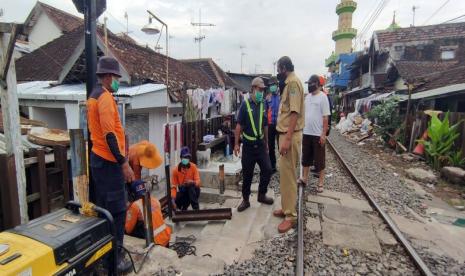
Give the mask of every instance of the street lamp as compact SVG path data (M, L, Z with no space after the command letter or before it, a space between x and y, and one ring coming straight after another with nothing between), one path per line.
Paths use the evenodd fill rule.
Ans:
M165 47L166 59L166 75L165 82L167 95L166 112L166 124L169 132L169 104L170 100L168 91L169 87L169 67L168 46L169 40L168 25L165 23L154 14L151 11L147 10L149 17L149 23L142 28L141 31L149 35L154 35L160 33L160 31L156 25L152 23L152 18L156 20L166 28L166 43ZM168 148L165 152L165 171L167 188L168 206L168 212L170 219L172 216L172 210L170 188L171 190L170 183L170 153Z

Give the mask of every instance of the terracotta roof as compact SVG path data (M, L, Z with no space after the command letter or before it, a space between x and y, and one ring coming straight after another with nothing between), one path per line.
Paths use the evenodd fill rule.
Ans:
M83 26L69 33L67 33L17 60L16 63L17 81L22 81L45 80L58 80L63 69L73 54L80 42L84 37ZM119 60L130 76L132 84L148 82L164 83L166 76L166 59L164 55L159 54L148 48L143 47L119 37L110 32L108 34L108 40L110 51ZM216 85L205 74L173 58L169 58L169 86L170 90L179 90L185 82L191 87L209 88ZM99 40L103 35L103 31L99 28Z
M440 72L436 72L428 75L424 75L422 78L424 82L418 85L417 86L414 91L419 92L433 89L447 86L457 84L461 84L465 83L465 75L464 73L465 69L465 65L457 65Z
M81 27L72 32L67 33L56 39L31 52L16 60L16 76L18 81L51 81L58 80L61 73L65 65L83 38L83 27Z
M29 33L35 24L41 13L45 12L47 15L56 25L63 33L70 32L82 25L83 25L84 21L83 19L79 17L53 7L47 4L38 1L34 7L25 21L26 33Z
M376 31L375 36L379 45L380 49L389 48L396 43L401 43L419 41L433 40L437 39L457 37L465 37L465 22L458 23L442 24L426 26L403 28L392 30L388 30Z
M110 50L122 64L131 76L131 82L141 82L152 81L160 83L165 83L166 75L166 59L165 55L157 53L151 49L132 43L113 34L109 33L108 37ZM183 87L185 81L189 87L209 88L215 84L205 74L173 58L169 58L169 88L177 90Z
M424 78L425 76L433 74L447 70L452 68L457 67L458 63L457 61L444 61L440 62L434 61L396 61L395 66L401 76L406 80L412 80L417 81Z
M236 87L239 85L235 81L228 76L211 58L205 58L203 59L193 59L179 60L182 62L187 64L196 69L201 71L207 75L210 80L214 82L216 86L223 87Z

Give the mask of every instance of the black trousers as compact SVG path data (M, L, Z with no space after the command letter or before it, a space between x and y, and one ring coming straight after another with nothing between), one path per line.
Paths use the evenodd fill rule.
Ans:
M177 192L175 202L178 208L182 210L187 210L190 205L192 205L192 209L197 210L199 209L199 204L200 188L195 186L196 185L193 185L185 187L180 187L179 191Z
M93 153L90 154L90 164L94 188L95 194L95 204L109 211L112 215L115 223L117 244L119 246L123 246L124 228L126 216L126 197L125 182L121 166L117 163L108 161Z
M266 194L270 180L272 172L269 155L266 151L264 142L259 142L256 144L252 144L244 143L242 150L242 161L241 159L242 167L243 179L242 192L243 198L248 200L251 192L251 184L253 177L255 165L257 162L260 168L260 172L259 193Z
M276 125L268 125L268 138L269 156L270 160L272 169L276 169L276 155L275 151L276 149L276 145L279 135L276 129Z

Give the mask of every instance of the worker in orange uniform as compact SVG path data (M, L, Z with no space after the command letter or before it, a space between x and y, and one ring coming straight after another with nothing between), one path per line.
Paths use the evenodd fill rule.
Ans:
M188 147L183 147L181 150L181 161L176 168L174 168L172 172L171 187L171 191L172 203L175 209L188 210L186 209L192 204L192 209L197 210L199 209L200 184L200 176L197 167L194 163L190 162L191 156L190 151Z
M129 163L134 173L136 181L137 180L141 179L141 174L142 168L153 169L159 167L162 163L162 159L160 154L158 150L155 145L146 140L143 140L136 144L130 146L128 154L129 159Z
M126 196L125 183L130 183L134 181L134 174L125 155L125 133L119 116L118 109L112 94L117 92L119 88L119 78L121 78L120 66L117 60L108 56L104 56L99 59L96 72L99 83L93 90L87 101L87 112L88 126L92 143L92 150L89 157L90 161L90 167L93 183L92 187L94 195L94 204L107 210L112 214L116 231L116 243L118 247L117 266L118 272L126 272L131 268L131 264L128 259L124 258L124 254L121 248L123 244L126 209Z
M140 238L145 238L144 215L143 197L146 192L145 183L141 180L136 180L130 185L129 192L129 197L130 205L127 211L126 216L125 230L127 234ZM167 247L171 237L171 228L166 225L163 218L160 202L155 198L151 196L151 211L153 227L153 231L154 243L160 245Z
M144 182L141 181L141 176L142 168L150 169L154 169L158 167L162 164L162 159L156 146L148 141L144 140L129 147L128 158L129 164L133 170L135 176L136 182L133 182L129 188L129 201L130 203L126 215L126 220L125 229L126 233L141 238L145 238L143 208L144 208L142 198L146 190ZM160 202L155 198L151 196L151 203L153 231L155 243L160 245L167 246L170 239L171 229L165 224L161 210ZM144 184L143 188L139 188L138 183L140 186L140 183Z

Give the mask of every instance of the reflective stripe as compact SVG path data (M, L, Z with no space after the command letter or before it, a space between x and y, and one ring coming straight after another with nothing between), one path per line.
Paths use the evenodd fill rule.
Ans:
M140 212L143 214L144 210L143 206L142 205L142 200L138 200L135 202L137 206L138 207Z
M155 238L156 237L161 233L167 228L166 224L163 224L157 228L153 230L153 234Z
M242 136L248 140L252 141L256 141L258 136L259 139L263 139L262 129L263 121L263 102L260 103L260 107L259 126L259 134L257 134L257 131L253 117L252 110L249 102L246 98L245 102L247 109L252 129L255 136L256 137L253 137L248 135L244 132L243 131Z

